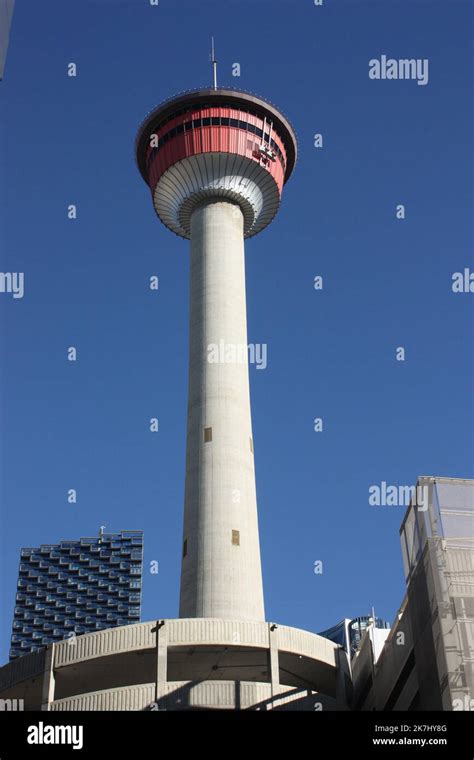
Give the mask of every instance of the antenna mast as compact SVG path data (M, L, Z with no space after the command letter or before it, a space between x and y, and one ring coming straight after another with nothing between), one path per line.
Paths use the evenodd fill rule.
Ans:
M215 56L214 37L212 35L211 40L211 61L213 68L213 85L214 89L217 89L217 61L215 58Z

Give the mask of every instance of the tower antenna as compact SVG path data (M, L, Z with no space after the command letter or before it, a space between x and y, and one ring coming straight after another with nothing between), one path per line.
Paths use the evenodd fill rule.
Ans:
M214 35L211 38L211 61L213 68L213 85L214 89L217 89L217 61L215 57Z

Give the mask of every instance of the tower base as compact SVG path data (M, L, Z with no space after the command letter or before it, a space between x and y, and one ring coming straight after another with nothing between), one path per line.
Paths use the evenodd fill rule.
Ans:
M179 619L155 621L109 629L79 636L51 645L47 649L18 658L0 669L0 699L24 699L25 710L75 711L80 710L144 710L242 709L261 710L345 710L350 698L350 674L346 656L343 650L331 641L310 632L272 623L201 618Z

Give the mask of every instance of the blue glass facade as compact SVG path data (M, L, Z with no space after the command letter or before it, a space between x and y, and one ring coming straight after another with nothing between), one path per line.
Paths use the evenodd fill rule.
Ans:
M42 545L38 548L22 548L21 553L10 652L10 660L69 637L112 627L135 623L140 621L143 560L143 531L122 531L118 533L104 533L99 536L54 544Z

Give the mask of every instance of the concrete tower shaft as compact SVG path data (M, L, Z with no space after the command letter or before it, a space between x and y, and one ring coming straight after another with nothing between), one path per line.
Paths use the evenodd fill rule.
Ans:
M191 267L188 425L182 574L181 579L180 616L264 620L263 594L259 545L247 351L247 337L243 232L243 216L239 206L217 198L209 200L195 209L191 219Z
M296 158L296 140L290 125L275 107L255 96L231 90L208 89L191 92L166 102L153 111L141 127L137 140L137 164L151 191L155 210L167 228L191 241L189 381L185 500L180 605L180 617L264 621L264 608L258 526L247 351L244 240L268 226L278 209L283 185L290 175Z

